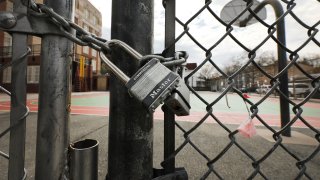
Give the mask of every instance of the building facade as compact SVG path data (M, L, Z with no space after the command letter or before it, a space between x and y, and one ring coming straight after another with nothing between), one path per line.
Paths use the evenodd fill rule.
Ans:
M240 90L245 90L251 92L255 92L256 89L262 86L270 85L270 78L263 73L256 67L251 64L248 66L236 76L232 79L234 84L232 86ZM296 65L291 66L288 70L288 77L289 83L306 83L311 85L311 79L304 74L299 68L303 69L307 73L315 78L319 76L320 72L320 58L316 58L309 61L298 61L299 69ZM200 69L199 73L195 73L189 80L189 85L196 90L215 91L221 91L225 89L228 85L228 78L226 78L219 73L212 76L206 78L200 77L201 71ZM271 63L259 65L262 70L269 75L274 77L278 72L278 60ZM240 66L232 69L229 72L227 67L225 67L224 72L230 76L242 67ZM210 70L214 73L214 68ZM286 62L290 64L290 61Z
M98 52L95 50L86 46L81 46L74 44L72 67L72 91L90 91L95 89L94 85L97 84L96 79L100 75L101 63ZM75 13L74 22L85 30L97 36L101 36L102 26L102 14L87 0L75 0ZM41 38L30 36L28 39L28 44L32 51L28 58L27 79L27 92L38 92L39 86L39 79L41 58L40 54L41 50ZM0 64L5 64L11 61L12 43L12 38L7 32L0 32ZM0 83L4 88L10 89L11 79L11 67L7 67L0 75ZM13 3L12 0L5 0L0 2L0 11L12 11L13 7ZM37 0L36 3L42 3L42 0Z

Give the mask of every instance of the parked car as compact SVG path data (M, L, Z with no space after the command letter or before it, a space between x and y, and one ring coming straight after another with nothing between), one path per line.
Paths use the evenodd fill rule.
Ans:
M271 89L271 85L262 85L256 89L256 92L259 94L265 94Z
M248 88L244 87L243 87L239 89L242 93L248 93Z
M314 95L313 94L312 98L320 99L320 89L317 90L319 91L316 91ZM313 91L315 89L312 87L311 86L310 91ZM318 87L319 83L318 81L316 84L316 87Z
M246 87L240 88L240 90L242 93L246 93L255 92L257 91L257 87L253 86L251 87Z
M292 96L301 96L305 97L310 93L311 89L310 85L306 83L289 83L288 86L289 95Z

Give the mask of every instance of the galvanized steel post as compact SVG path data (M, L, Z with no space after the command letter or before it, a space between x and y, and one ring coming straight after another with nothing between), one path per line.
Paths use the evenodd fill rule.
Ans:
M108 168L108 174L106 178L114 180L131 179L152 179L153 171L153 116L141 103L129 95L126 87L113 75L111 75L110 86L110 110L109 133ZM112 0L112 18L111 35L112 39L117 39L122 40L142 54L148 54L152 53L153 41L153 14L154 2L149 0L139 0L135 1L127 0ZM112 61L129 76L133 75L139 68L138 62L132 61L132 57L120 49L112 49L111 56Z
M61 179L64 177L67 155L67 151L69 143L69 122L70 100L70 92L72 49L72 42L63 37L51 35L47 35L42 38L41 56L40 79L39 106L38 120L37 137L36 162L35 179L44 180L42 179L53 180ZM74 4L74 0L48 0L44 2L56 12L62 16L73 21Z
M12 87L11 100L10 124L13 125L20 121L19 125L12 129L10 133L10 148L9 157L10 155L9 163L8 180L20 180L24 175L25 144L26 128L26 124L25 119L19 120L26 112L26 107L25 109L26 101L26 81L28 56L24 56L20 61L20 63L14 63L12 66L12 74L11 89ZM12 44L13 48L12 53L12 60L13 62L20 58L20 56L27 52L27 35L23 34L14 34L12 35L13 39ZM14 0L14 7L13 11L17 13L27 13L27 6L22 4L21 0Z

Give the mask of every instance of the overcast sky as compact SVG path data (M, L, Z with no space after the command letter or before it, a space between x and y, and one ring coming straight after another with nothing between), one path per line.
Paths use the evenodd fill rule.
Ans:
M206 48L210 47L223 36L227 29L221 24L206 10L205 10L193 21L189 24L190 30L189 32ZM267 35L267 28L259 23L257 23L244 28L241 28L234 26L232 33L237 39L249 48L253 48L259 44ZM244 50L231 39L228 37L212 51L213 55L212 59L218 64L222 66L229 64L236 57L244 53ZM320 3L316 0L296 0L297 5L293 11L303 22L310 26L311 26L320 20ZM304 28L294 20L291 16L287 16L286 21L286 33L287 47L292 50L296 49L307 40L308 36L307 34L308 30ZM162 0L155 0L154 41L154 53L161 53L164 48L164 9L162 6ZM190 18L205 4L205 0L176 0L177 4L177 16L182 22L186 22ZM189 53L189 62L195 62L199 63L205 59L205 52L202 50L186 36L176 44L176 50L183 50ZM111 0L89 0L95 7L101 11L103 18L103 37L110 40L111 10ZM320 53L320 48L311 41L305 48L301 50L299 54L302 56L306 56L312 54ZM217 15L220 15L220 13L223 8L230 0L214 0L210 6ZM261 47L257 54L267 51L276 53L276 43L271 39ZM267 19L264 21L269 24L273 24L275 17L272 6L266 6L267 12ZM178 24L176 30L177 37L184 29ZM320 42L320 36L318 32L316 39ZM285 11L286 9L286 4L282 4ZM320 25L318 25L318 30Z

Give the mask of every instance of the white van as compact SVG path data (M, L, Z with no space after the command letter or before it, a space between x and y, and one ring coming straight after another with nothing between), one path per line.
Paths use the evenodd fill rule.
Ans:
M306 83L289 83L288 86L289 95L292 96L296 95L305 97L306 96L310 93L310 85Z
M256 89L256 92L259 94L265 94L271 89L271 85L262 85Z

